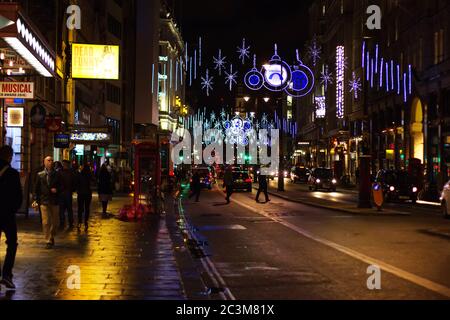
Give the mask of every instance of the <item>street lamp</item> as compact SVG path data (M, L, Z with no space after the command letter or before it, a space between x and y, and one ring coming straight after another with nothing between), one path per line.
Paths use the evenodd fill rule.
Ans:
M268 103L270 100L270 98L266 97L262 99L265 101L263 102Z
M250 97L246 96L244 98L245 102L248 102L250 99Z

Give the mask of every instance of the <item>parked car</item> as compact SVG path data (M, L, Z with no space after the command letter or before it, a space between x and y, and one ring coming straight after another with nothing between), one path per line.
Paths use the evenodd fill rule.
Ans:
M324 168L316 168L312 170L312 171L309 177L308 182L309 190L312 191L313 189L316 191L320 189L326 189L334 192L336 191L337 181L334 177L332 169Z
M301 166L296 166L291 169L291 174L290 176L291 182L296 183L307 183L310 175L311 174L309 169L306 168Z
M208 167L195 167L193 168L192 169L192 174L190 182L192 183L192 177L195 173L199 173L200 179L201 188L212 190L212 184L214 183L214 179L213 175L211 171Z
M413 179L409 176L407 172L402 170L380 170L377 174L375 182L381 184L386 202L393 201L398 201L411 200L414 204L417 200L418 196L418 187L413 183Z
M450 180L444 187L441 196L441 201L442 211L445 218L450 218Z
M233 171L233 189L236 190L245 190L248 192L252 192L252 185L253 181L248 172L246 171Z

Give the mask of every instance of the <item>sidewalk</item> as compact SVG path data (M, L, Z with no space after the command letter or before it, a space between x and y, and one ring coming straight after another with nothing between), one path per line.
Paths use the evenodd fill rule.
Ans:
M281 192L269 185L268 192L270 195L278 197L288 201L295 202L315 207L320 208L358 215L374 215L407 216L412 214L410 213L398 210L388 209L384 208L380 213L376 208L366 209L357 208L357 204L353 203L340 201L331 194L328 196L319 199L308 196L308 192L288 191ZM258 190L258 184L254 184L254 189ZM342 192L349 192L348 190Z
M124 204L131 203L131 197L115 197L107 210L113 214L107 219L101 219L100 204L94 195L89 232L87 234L82 230L62 231L57 235L55 249L46 250L38 214L31 214L28 219L18 214L19 244L14 274L17 290L6 292L3 286L0 295L0 299L28 300L59 299L80 300L165 299L185 299L184 291L174 254L173 245L164 218L152 216L140 222L124 222L117 219L119 210ZM66 272L70 266L80 267L81 290L70 290L67 285L67 280L71 275ZM1 259L3 259L5 246L3 242L0 246Z

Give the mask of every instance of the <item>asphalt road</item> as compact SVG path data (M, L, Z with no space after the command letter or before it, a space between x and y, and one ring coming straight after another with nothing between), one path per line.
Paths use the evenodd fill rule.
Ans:
M317 202L325 201L330 203L345 204L358 204L358 190L354 189L344 189L338 187L337 192L329 192L325 190L313 191L309 191L307 184L292 183L287 179L285 179L285 195L289 197L307 199ZM383 207L387 209L401 210L406 213L427 214L434 214L441 215L441 209L439 205L432 205L414 204L410 201L398 201L394 202L385 202ZM273 190L277 190L278 184L277 178L275 180L269 182L269 189Z
M209 273L223 280L223 289L228 289L232 298L239 299L450 299L450 239L444 236L446 230L450 230L450 222L437 215L383 216L367 216L349 215L335 211L315 208L273 197L269 204L258 204L253 200L254 194L238 193L233 195L231 204L226 206L223 193L216 188L211 191L203 191L199 203L184 198L181 202L188 222L193 229L195 236L205 242L203 250L206 255L202 260L203 264L209 265ZM369 290L367 286L369 264L381 267L381 290Z

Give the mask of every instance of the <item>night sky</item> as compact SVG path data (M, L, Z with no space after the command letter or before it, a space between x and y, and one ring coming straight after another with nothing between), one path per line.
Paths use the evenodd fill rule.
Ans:
M192 0L186 1L180 0L177 5L184 39L188 42L191 50L198 42L198 36L202 37L203 60L214 77L214 90L210 98L206 98L206 94L199 91L199 78L191 90L188 90L188 98L193 106L218 108L233 104L235 92L230 93L224 82L224 76L219 77L218 73L214 69L213 56L217 56L218 50L222 49L223 55L227 56L227 69L229 69L229 63L233 62L233 69L238 68L238 84L244 75L252 66L249 59L244 67L238 59L237 47L242 45L242 38L246 38L247 44L251 46L251 56L256 53L259 65L269 60L273 53L274 42L278 44L279 54L288 62L293 62L296 48L303 49L308 38L308 10L311 0L288 1L284 0L273 1L261 0L223 0L219 1L203 0ZM205 74L205 66L202 66L201 74ZM192 56L193 51L189 51Z

